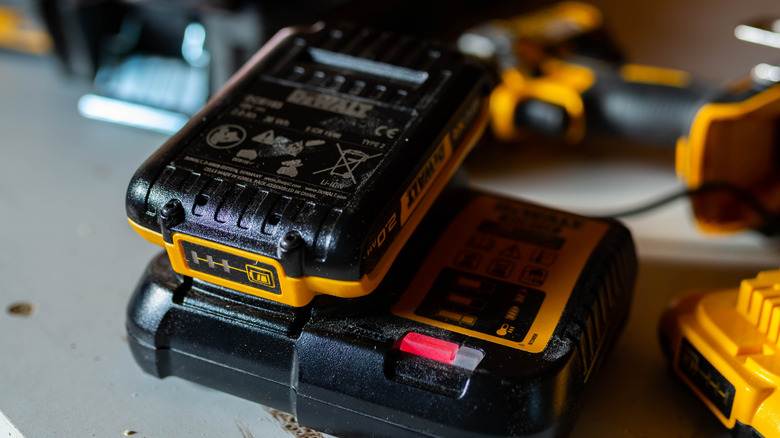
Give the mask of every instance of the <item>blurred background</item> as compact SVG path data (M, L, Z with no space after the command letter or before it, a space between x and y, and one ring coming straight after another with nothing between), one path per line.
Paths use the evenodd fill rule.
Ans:
M128 227L124 211L125 188L136 168L193 114L267 38L284 26L344 20L454 43L463 31L492 18L507 18L553 3L539 0L368 1L364 0L114 0L0 0L0 266L0 436L45 436L191 436L284 437L290 434L261 406L175 378L160 381L141 372L130 356L124 332L124 308L139 276L157 249L141 239ZM708 437L729 435L697 399L670 375L657 340L658 318L670 300L688 290L737 287L739 281L780 265L780 251L775 240L750 231L716 236L702 234L694 224L688 200L684 199L626 220L636 240L640 259L639 279L629 323L589 393L572 437ZM488 134L464 164L475 187L583 214L604 215L630 208L683 188L676 177L674 148L652 147L612 137L593 137L574 145L535 136L520 142L500 142ZM603 30L625 61L684 70L702 81L719 84L746 76L756 64L780 60L779 49L746 43L733 37L736 25L780 14L776 0L730 1L590 0L604 14Z

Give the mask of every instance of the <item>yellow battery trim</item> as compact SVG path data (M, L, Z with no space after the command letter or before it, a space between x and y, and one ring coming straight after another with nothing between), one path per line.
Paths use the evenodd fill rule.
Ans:
M676 300L663 315L660 328L665 351L672 363L673 372L693 391L725 426L744 436L780 437L780 390L780 355L780 270L759 273L756 278L743 280L738 289L694 292Z

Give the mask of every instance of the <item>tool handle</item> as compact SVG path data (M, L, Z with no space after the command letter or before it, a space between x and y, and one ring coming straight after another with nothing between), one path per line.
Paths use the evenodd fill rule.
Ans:
M718 93L718 87L688 81L686 73L648 67L633 66L632 71L647 71L639 81L624 73L625 67L616 68L594 60L589 64L578 65L576 69L562 69L540 80L557 85L549 89L569 89L570 96L565 101L571 104L572 98L582 101L580 106L564 105L559 97L537 91L517 101L513 116L515 128L527 129L549 135L564 137L578 124L583 124L584 134L607 134L630 140L673 147L678 138L687 134L690 127L700 108L711 101ZM567 77L567 71L588 71L593 83L581 90L568 86L572 79ZM670 81L668 76L675 74L677 81ZM576 114L570 110L575 107L581 108Z
M678 138L686 134L699 109L706 103L714 88L697 83L678 86L656 83L628 81L616 74L599 75L594 85L582 94L587 130L592 133L604 133L646 143L655 143L674 146Z

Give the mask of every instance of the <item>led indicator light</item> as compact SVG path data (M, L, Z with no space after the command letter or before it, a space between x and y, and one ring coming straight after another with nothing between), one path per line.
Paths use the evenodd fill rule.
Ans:
M409 353L446 363L451 364L454 360L459 348L458 344L431 337L413 332L406 335L402 340L400 346L400 350Z

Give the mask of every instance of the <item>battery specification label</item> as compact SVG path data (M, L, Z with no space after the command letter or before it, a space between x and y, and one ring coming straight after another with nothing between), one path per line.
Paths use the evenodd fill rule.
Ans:
M174 160L172 164L242 184L248 184L340 208L345 207L384 159L412 122L413 112L351 97L286 86L261 80L234 105L213 123Z
M391 310L395 315L532 353L542 352L551 338L580 274L591 254L609 227L606 223L532 205L482 195L471 201L450 224L439 238L407 290Z

